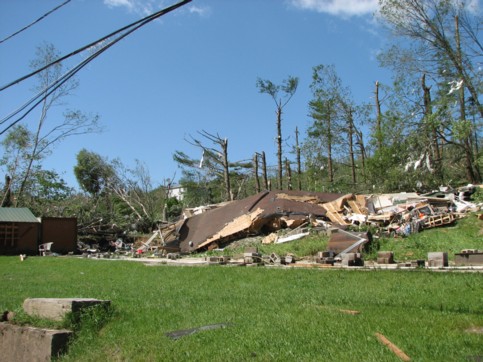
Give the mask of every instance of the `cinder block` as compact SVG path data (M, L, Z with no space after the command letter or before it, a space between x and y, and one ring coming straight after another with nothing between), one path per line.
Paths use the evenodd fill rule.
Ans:
M293 256L291 255L286 255L284 258L285 265L286 264L290 264L295 262L295 260Z
M393 264L394 262L394 253L391 251L379 251L377 257L377 263L380 264Z
M272 253L270 256L270 262L277 265L281 263L281 259L276 253Z
M445 252L429 252L428 255L428 266L431 267L447 267L448 265L448 254Z
M253 264L255 262L253 257L244 256L244 263L247 264Z
M362 258L360 253L347 253L342 255L341 265L346 266L363 266L364 262Z
M419 259L420 260L415 260L411 261L411 266L414 267L422 268L425 267L425 260Z
M333 258L335 255L336 254L332 251L324 251L322 252L318 252L316 256L319 258Z
M87 298L29 298L24 301L23 306L24 311L29 315L35 316L56 321L61 321L67 313L71 312L75 314L80 312L84 308L100 304L110 307L110 301Z
M72 336L72 332L68 330L54 330L14 325L7 323L0 323L0 347L1 355L0 360L6 362L31 361L51 361L52 358L56 358L66 351L68 342Z

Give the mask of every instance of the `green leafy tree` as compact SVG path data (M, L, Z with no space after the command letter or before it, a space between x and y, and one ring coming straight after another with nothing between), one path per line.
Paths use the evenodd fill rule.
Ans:
M58 217L59 216L74 216L67 209L67 207L70 203L69 199L74 195L74 191L57 172L53 171L39 170L41 171L36 172L32 187L32 191L29 195L30 199L29 203L29 207L35 215L42 216Z
M419 1L413 0L380 0L382 20L402 42L393 46L383 57L384 65L389 66L407 78L422 78L422 87L424 94L420 99L424 99L424 114L421 118L420 134L427 138L426 143L429 147L430 160L435 167L437 176L440 180L444 180L444 172L448 166L448 160L445 156L443 148L452 145L452 152L459 150L464 166L463 172L469 182L479 182L481 177L477 161L479 152L477 147L483 115L483 108L481 104L482 75L479 64L483 51L481 43L481 16L476 8L471 8L473 4L460 1L434 0ZM441 161L445 161L445 167L441 166ZM457 107L450 106L456 102ZM462 128L468 131L461 133Z
M31 122L36 125L31 129L22 124L11 125L3 143L6 153L10 155L2 160L2 164L11 174L14 198L14 206L22 206L32 190L32 186L35 182L36 174L42 167L42 161L51 154L53 147L69 137L96 132L100 130L98 123L98 115L90 116L78 110L65 110L63 117L49 117L51 109L55 106L65 105L65 101L78 86L77 80L72 78L64 82L55 89L48 93L47 90L61 78L64 72L62 63L56 63L37 74L37 82L34 91L42 95L39 114L37 119ZM39 69L59 58L59 54L53 45L47 43L37 48L36 57L31 63L32 69Z
M341 166L349 164L350 168L350 178L353 188L357 182L356 169L356 150L356 141L363 145L362 134L358 132L356 121L362 113L362 107L357 107L351 98L350 89L344 86L333 65L317 65L313 70L311 87L313 98L309 103L309 115L314 121L307 131L308 138L319 139L321 150L325 151L326 165L320 165L321 169L326 169L329 185L333 184L335 180L334 172L336 168L335 161ZM343 176L347 177L344 169Z
M90 194L95 197L98 197L102 192L106 190L107 186L110 181L110 179L114 177L115 173L113 166L105 159L98 154L94 152L83 149L77 154L77 163L73 170L78 183L82 190Z

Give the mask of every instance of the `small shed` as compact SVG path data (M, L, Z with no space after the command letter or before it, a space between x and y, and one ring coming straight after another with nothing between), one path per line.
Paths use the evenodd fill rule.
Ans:
M77 246L77 218L42 217L41 237L42 243L53 242L51 251L60 254L65 254L75 251Z
M0 255L9 255L22 254L36 255L38 252L38 245L40 226L40 222L32 213L28 208L14 208L0 207Z

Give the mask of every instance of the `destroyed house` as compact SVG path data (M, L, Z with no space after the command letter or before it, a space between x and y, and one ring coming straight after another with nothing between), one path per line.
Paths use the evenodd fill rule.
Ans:
M39 238L40 222L32 213L28 208L8 208L2 207L0 210L0 255L12 255L21 253L30 254L37 254L38 250L38 242Z
M305 222L310 218L324 217L327 211L320 204L333 201L339 198L341 194L293 191L284 191L267 191L239 200L229 202L220 207L212 209L185 219L182 224L178 226L178 239L168 243L167 247L176 248L183 253L189 253L204 250L210 250L224 246L233 240L252 235L256 235L261 233L266 234L282 228L294 228Z

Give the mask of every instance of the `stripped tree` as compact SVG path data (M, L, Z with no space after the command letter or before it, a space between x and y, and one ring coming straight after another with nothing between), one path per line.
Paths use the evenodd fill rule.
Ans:
M298 85L298 78L290 76L285 80L283 81L281 85L276 85L269 80L265 80L258 78L256 83L260 93L265 93L271 96L276 105L276 115L277 119L276 123L277 127L277 151L278 171L278 175L277 179L278 183L278 189L282 189L283 185L282 180L282 159L283 155L282 150L282 113L283 109L294 95Z

